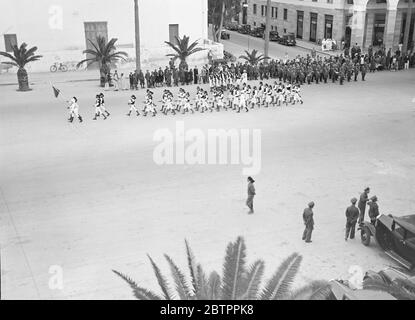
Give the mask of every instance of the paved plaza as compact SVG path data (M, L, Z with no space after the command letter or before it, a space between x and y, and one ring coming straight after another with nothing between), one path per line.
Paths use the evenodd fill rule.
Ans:
M186 266L184 239L189 240L197 258L208 271L221 269L227 243L240 235L245 237L248 253L248 263L260 258L266 261L265 276L270 276L280 262L294 251L305 257L295 285L300 285L310 279L349 278L349 266L356 265L376 271L394 263L374 244L364 248L359 239L344 241L345 211L350 199L358 196L367 185L379 199L380 213L399 215L415 213L415 71L385 72L368 75L366 82L302 86L304 104L291 107L256 109L248 113L221 112L204 114L127 118L129 92L106 92L106 104L112 116L107 120L92 121L94 97L101 90L94 81L65 82L54 79L64 98L77 95L84 123L68 124L64 99L54 99L47 75L34 75L33 91L21 93L12 85L0 85L0 226L2 299L133 299L128 286L110 271L114 269L130 275L142 286L158 291L157 282L146 254L150 254L168 275L169 270L162 254L167 252L184 270ZM153 160L153 151L156 145L153 136L157 129L168 128L174 132L177 121L184 121L185 129L260 129L262 134L261 171L256 177L255 215L248 215L245 205L246 177L242 175L242 165L157 165ZM305 244L301 239L303 229L302 211L310 200L315 201L315 227L312 244ZM55 291L49 287L54 265L61 267L63 272L63 288ZM144 90L136 94L139 102L144 101ZM155 89L155 101L159 100L162 89ZM187 88L194 94L193 86Z

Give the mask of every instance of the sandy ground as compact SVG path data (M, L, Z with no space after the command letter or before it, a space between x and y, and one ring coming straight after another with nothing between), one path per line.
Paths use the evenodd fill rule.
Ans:
M304 106L262 109L240 114L228 112L148 118L126 118L128 92L107 92L106 103L112 115L109 120L92 122L94 96L99 90L94 82L63 83L58 86L67 97L77 94L85 122L69 124L62 100L53 97L51 88L44 81L34 86L32 92L18 93L13 86L0 86L0 192L1 292L3 299L132 299L129 287L110 271L115 269L128 274L143 286L159 290L146 254L151 254L167 275L169 270L162 254L169 253L181 267L186 268L184 238L188 239L198 259L207 271L216 270L221 271L226 245L240 235L246 238L249 263L261 257L266 263L266 277L270 276L280 262L294 251L302 253L304 260L295 285L300 285L310 279L349 278L348 269L353 265L376 270L394 264L374 243L367 249L358 240L344 241L345 210L351 197L356 196L366 186L370 186L379 199L380 213L402 215L415 212L415 163L414 96L415 75L413 71L370 75L367 82L303 86ZM245 207L246 181L240 165L181 165L159 166L154 163L152 154L157 142L152 140L156 129L167 128L174 130L177 120L183 120L186 128L215 129L262 129L262 171L255 176L257 192L255 200L256 214L248 215ZM300 239L303 230L302 211L310 200L315 200L315 230L312 244L306 244ZM51 275L50 266L61 265L63 272L63 290L51 290L48 285ZM142 101L143 91L139 91L137 101Z

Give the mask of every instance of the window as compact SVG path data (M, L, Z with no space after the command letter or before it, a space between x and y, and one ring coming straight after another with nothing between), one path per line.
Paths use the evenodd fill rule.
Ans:
M257 4L254 4L253 7L253 14L256 15L257 13Z
M278 13L278 7L272 7L272 18L277 19Z
M347 0L347 4L352 5L354 4L354 0Z
M324 38L327 39L332 39L333 27L333 16L331 15L325 15L325 21Z
M266 16L267 14L267 6L263 5L261 5L261 14L262 16Z
M179 25L177 24L169 24L169 42L175 44L177 41L176 37L179 37Z
M284 20L287 20L288 13L288 9L284 9Z
M333 0L327 0L328 5L329 4L333 4Z
M16 45L17 45L17 38L16 34L4 34L5 47L5 51L8 52L13 52L13 46Z

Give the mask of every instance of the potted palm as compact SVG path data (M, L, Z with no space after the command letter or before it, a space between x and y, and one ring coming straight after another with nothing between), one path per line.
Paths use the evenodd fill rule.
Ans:
M37 61L43 56L39 55L34 55L38 48L36 46L29 49L27 49L27 44L23 42L20 46L16 45L12 45L13 54L7 53L9 52L4 52L0 51L0 55L6 57L12 61L6 61L1 63L4 64L14 66L18 68L17 75L19 88L18 91L28 91L30 90L27 70L25 68L26 65L31 62Z
M111 70L111 65L121 59L125 61L128 54L122 51L116 51L115 43L119 39L113 38L108 42L105 37L99 36L98 35L96 44L90 40L88 40L94 48L92 49L88 49L83 51L84 54L88 54L92 57L80 61L77 65L78 68L86 62L88 66L94 63L98 63L100 72L100 86L104 88L107 77Z
M197 48L198 43L197 41L193 42L194 43L189 44L189 40L190 40L188 36L183 36L183 38L176 37L176 42L175 44L167 41L165 43L172 48L175 52L176 53L168 54L165 56L173 57L174 60L178 59L180 60L179 69L182 70L186 70L188 67L186 60L187 58L197 52L205 50L205 49L198 47Z

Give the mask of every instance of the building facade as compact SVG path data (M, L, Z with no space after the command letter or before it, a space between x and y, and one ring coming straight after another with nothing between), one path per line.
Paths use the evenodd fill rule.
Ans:
M271 29L276 30L280 33L291 32L295 34L297 38L313 42L318 42L323 39L333 39L340 43L344 40L347 46L356 43L363 48L367 48L371 45L376 47L384 45L388 48L397 49L399 44L403 44L407 31L408 48L412 47L415 40L414 24L415 18L415 0L392 0L280 0L271 2ZM243 0L246 10L240 14L246 16L245 21L252 27L265 26L267 7L267 0ZM406 20L409 12L411 12L411 21L408 30Z
M38 53L44 56L41 61L28 65L33 71L48 71L51 64L55 62L76 61L82 60L85 56L81 51L92 47L88 40L95 41L98 34L108 39L115 38L119 39L116 44L118 50L126 51L129 55L128 61L120 67L133 68L135 64L135 25L134 0L121 0L117 1L107 0L44 0L40 1L26 0L2 0L0 6L0 29L2 33L0 40L0 51L11 51L12 44L26 42L30 46L38 46ZM222 58L223 54L223 46L208 40L207 9L207 0L139 0L140 42L141 61L144 69L167 65L168 59L165 54L173 52L164 42L169 41L174 41L175 37L189 36L191 41L198 41L200 46L207 49L190 57L190 63L201 64L206 62L208 53L211 49L214 57Z

